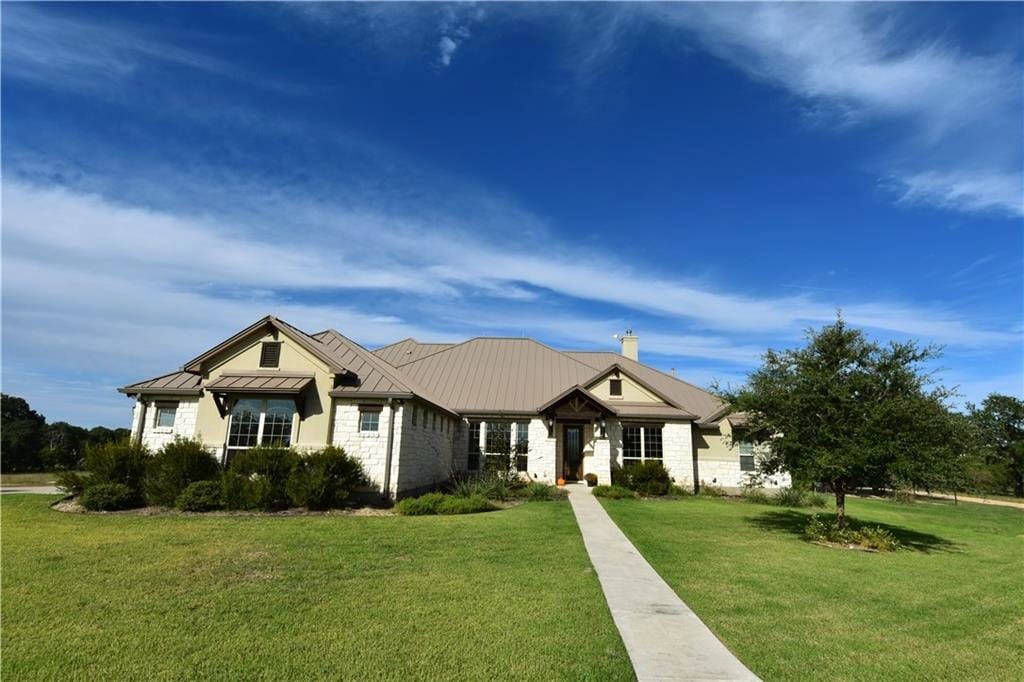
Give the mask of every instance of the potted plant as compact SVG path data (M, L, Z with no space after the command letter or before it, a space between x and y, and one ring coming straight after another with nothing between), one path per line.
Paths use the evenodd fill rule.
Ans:
M562 479L561 477L557 479L557 484L560 488L561 487L565 485L565 481L563 477Z
M597 485L598 481L596 474L592 473L587 473L584 477L586 482L589 487L594 487Z

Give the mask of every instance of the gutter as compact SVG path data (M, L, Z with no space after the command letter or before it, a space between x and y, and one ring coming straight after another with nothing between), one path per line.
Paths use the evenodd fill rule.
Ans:
M383 486L383 498L390 498L390 492L391 472L393 456L394 432L395 409L393 398L388 398L387 403L389 411L387 444L386 448L385 467Z
M133 440L138 444L142 444L147 414L148 402L140 396L136 400L140 405L140 410L139 427L137 436L133 433Z

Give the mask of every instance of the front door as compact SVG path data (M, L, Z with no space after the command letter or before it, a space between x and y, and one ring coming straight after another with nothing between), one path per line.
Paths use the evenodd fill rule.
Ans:
M583 442L583 426L567 424L563 427L563 479L573 481L580 480L582 476Z

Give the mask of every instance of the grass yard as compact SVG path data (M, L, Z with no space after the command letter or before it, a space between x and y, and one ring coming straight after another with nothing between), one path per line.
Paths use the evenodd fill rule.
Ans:
M848 499L848 514L859 520L889 526L909 548L886 555L813 546L799 537L810 512L729 500L691 499L673 501L603 500L606 510L654 567L739 658L764 679L929 679L1024 680L1024 511L973 504L921 502L909 506L878 500Z
M54 472L30 472L28 473L8 473L0 474L0 485L9 486L47 486L54 485L56 479Z
M588 560L569 505L565 502L533 503L500 512L458 517L157 517L65 514L49 510L49 496L10 495L2 497L2 675L4 679L307 679L439 679L632 679L632 670Z

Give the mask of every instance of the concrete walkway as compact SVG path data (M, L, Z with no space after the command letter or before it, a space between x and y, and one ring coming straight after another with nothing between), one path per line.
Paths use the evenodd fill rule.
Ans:
M727 649L673 591L642 556L611 519L586 485L568 485L569 497L591 561L597 573L610 610L629 655L638 680L754 680L758 679Z
M958 500L964 502L1024 509L1024 503L994 498L985 498L972 496L958 495L955 497L951 494L933 492L929 494L923 493L918 493L917 496L925 499L934 498L948 500Z
M47 495L58 494L62 494L63 491L54 486L26 486L12 485L10 486L4 485L0 487L0 494L13 493L45 494Z

